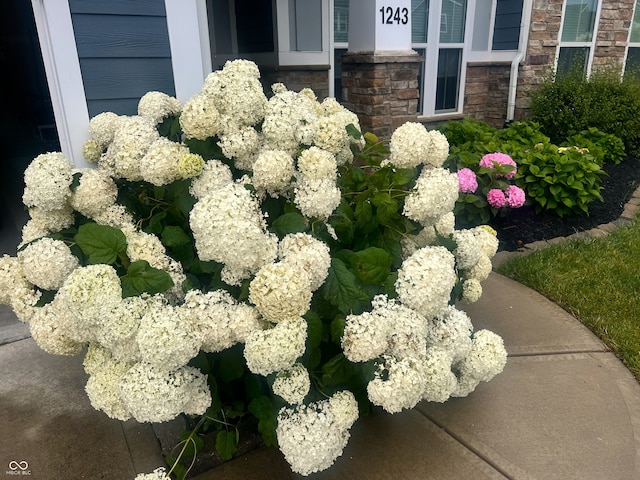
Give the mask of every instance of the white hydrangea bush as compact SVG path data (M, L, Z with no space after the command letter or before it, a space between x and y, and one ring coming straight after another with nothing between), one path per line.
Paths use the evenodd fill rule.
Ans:
M448 155L447 139L415 122L398 127L387 146L372 134L361 134L357 116L332 99L318 100L312 90L292 91L278 83L265 95L255 63L236 59L208 76L201 91L183 104L161 92L150 92L141 98L136 116L104 112L91 119L83 154L94 167L79 170L59 152L38 155L25 172L24 202L30 217L16 255L0 257L0 302L11 306L41 348L54 355L84 355L88 396L93 406L114 419L161 423L182 415L217 433L221 457L231 459L237 445L236 427L243 417L256 417L265 444L278 445L294 472L306 475L329 468L341 454L359 414L377 406L390 414L412 408L421 401L441 402L467 394L502 371L507 355L500 337L486 330L475 332L470 318L455 306L457 301L477 302L498 246L495 232L484 226L457 231L452 211L459 193L457 177L442 167ZM170 478L171 470L159 469L138 478Z

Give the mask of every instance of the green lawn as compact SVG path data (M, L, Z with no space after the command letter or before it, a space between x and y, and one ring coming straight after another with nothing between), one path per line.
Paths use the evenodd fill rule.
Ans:
M629 225L617 229L605 238L569 241L539 250L529 255L515 258L499 268L499 272L516 280L538 291L577 317L612 349L640 382L640 216Z

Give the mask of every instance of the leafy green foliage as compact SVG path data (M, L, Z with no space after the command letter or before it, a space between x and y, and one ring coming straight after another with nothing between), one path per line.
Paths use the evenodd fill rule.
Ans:
M521 159L516 181L535 202L537 211L545 210L553 212L560 216L571 214L588 214L588 205L596 199L602 200L600 193L601 177L604 173L598 163L590 153L582 153L577 149L573 148L561 149L551 144L542 144Z
M124 234L118 229L109 226L101 225L94 223L87 223L79 227L78 232L75 236L75 242L79 245L83 252L88 258L88 264L114 264L119 257L126 253L126 239Z
M621 80L618 72L603 71L594 73L586 80L581 72L555 77L551 77L541 84L532 94L531 110L535 121L539 123L544 131L556 145L562 144L566 138L593 127L609 134L617 135L623 142L628 154L633 155L640 153L640 78L628 74Z
M505 179L498 176L505 171L480 168L478 164L481 157L487 153L496 151L508 154L518 164L515 183L525 191L528 201L534 204L537 211L546 211L562 216L570 214L587 214L589 203L602 199L600 192L602 171L601 167L605 161L618 162L625 156L622 143L615 135L607 134L595 128L588 128L564 140L563 147L558 147L542 132L539 124L535 122L514 122L503 129L494 129L477 120L467 119L460 122L449 122L440 128L450 141L450 153L446 166L453 171L468 167L476 172L479 189L473 193L460 193L454 212L459 222L474 225L485 223L501 212L490 206L486 200L486 193L493 188L505 189Z
M567 138L563 145L568 147L579 146L584 149L585 148L594 156L596 161L601 165L605 163L610 163L617 164L624 160L626 157L624 144L621 139L614 135L605 133L594 127L589 128Z
M162 270L151 267L146 260L141 260L132 263L128 266L126 275L121 278L122 289L124 298L128 297L137 296L146 293L153 295L164 292L173 286L173 281L168 273Z

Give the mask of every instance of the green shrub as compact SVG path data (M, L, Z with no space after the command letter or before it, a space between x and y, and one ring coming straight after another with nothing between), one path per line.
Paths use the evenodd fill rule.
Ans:
M469 167L477 176L478 188L475 192L461 192L454 210L458 219L469 224L485 223L497 215L507 213L508 209L494 209L486 200L487 191L496 188L504 190L509 186L501 174L508 173L478 167L480 160L486 153L501 152L509 155L518 165L514 183L525 191L528 203L533 204L538 212L545 211L561 216L588 213L588 205L597 199L603 200L600 194L602 166L605 161L618 162L624 157L624 149L620 139L614 135L605 133L595 128L588 128L564 140L561 147L554 144L548 136L541 132L541 126L536 122L514 122L503 129L495 129L477 120L466 119L462 121L451 121L440 128L450 142L450 154L445 166L455 172Z
M604 173L592 154L583 149L572 147L558 147L550 143L538 143L536 147L518 159L518 172L516 176L516 184L524 189L529 199L533 201L537 212L545 210L556 214L562 217L569 214L583 214L588 213L588 205L596 199L602 200L601 191L601 177Z
M640 79L630 75L621 80L619 74L607 71L593 74L587 81L580 74L572 73L562 77L552 78L542 83L532 94L531 103L532 119L540 124L543 132L547 134L554 144L563 144L566 139L592 127L617 136L623 141L628 154L640 155Z
M621 139L614 135L605 133L594 127L589 128L568 138L563 144L563 146L579 146L586 149L593 154L596 159L601 165L605 163L611 163L618 164L626 158L625 147Z

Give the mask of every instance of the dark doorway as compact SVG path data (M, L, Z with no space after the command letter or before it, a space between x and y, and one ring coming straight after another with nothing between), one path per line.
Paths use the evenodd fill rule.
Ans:
M31 3L25 0L1 0L0 5L0 56L2 93L0 103L1 114L0 119L0 158L2 171L0 175L0 244L3 253L15 254L15 244L11 245L27 217L21 202L24 170L36 155L49 151L59 151L60 147L39 43Z

